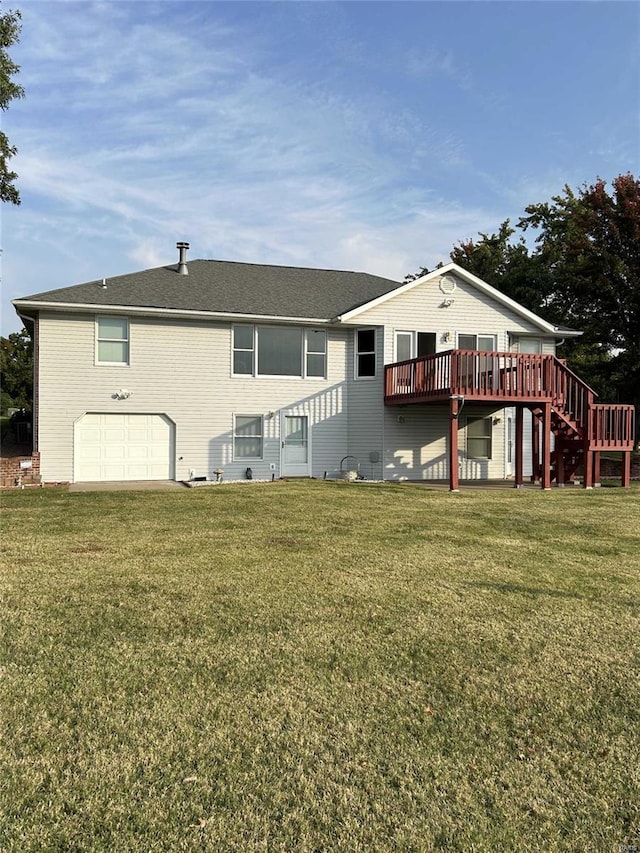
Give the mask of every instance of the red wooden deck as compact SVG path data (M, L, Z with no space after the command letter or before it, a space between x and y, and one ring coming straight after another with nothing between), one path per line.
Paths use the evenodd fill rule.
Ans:
M633 406L618 404L595 404L596 393L554 355L466 350L449 350L443 352L385 366L385 405L449 403L451 420L450 447L457 445L457 419L462 402L489 402L515 407L518 423L523 408L529 408L542 426L543 458L540 463L542 486L548 489L552 475L558 480L576 468L579 460L585 466L585 486L591 486L599 464L599 451L614 450L624 452L623 486L629 484L628 472L635 438L635 411ZM550 432L557 436L553 460L548 440ZM458 486L451 455L451 488Z

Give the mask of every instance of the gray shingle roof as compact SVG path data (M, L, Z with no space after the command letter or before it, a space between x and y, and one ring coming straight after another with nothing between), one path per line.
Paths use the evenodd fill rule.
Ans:
M229 313L233 315L256 315L321 319L329 320L401 286L398 282L365 273L265 265L209 260L193 260L188 262L188 276L178 274L176 264L106 279L106 289L100 280L44 292L25 297L17 302L42 302L52 304L86 304L100 307L121 306Z

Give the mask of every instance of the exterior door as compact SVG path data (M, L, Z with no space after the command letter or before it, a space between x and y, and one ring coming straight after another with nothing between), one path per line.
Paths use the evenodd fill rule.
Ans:
M511 408L505 410L506 419L505 432L505 477L509 478L515 475L515 410Z
M282 417L281 426L281 476L298 476L303 477L310 476L310 466L311 460L308 415L288 414L284 413Z

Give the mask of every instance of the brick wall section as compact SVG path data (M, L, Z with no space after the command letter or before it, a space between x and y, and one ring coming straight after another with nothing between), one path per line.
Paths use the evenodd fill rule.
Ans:
M29 455L9 456L0 458L0 489L19 487L19 482L25 486L39 485L41 481L40 472L40 456L39 451ZM21 468L20 463L30 460L32 464L30 468Z

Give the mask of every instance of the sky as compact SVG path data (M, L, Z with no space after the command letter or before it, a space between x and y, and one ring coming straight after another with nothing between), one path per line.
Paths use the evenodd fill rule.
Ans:
M447 261L454 244L482 233L494 233L507 217L516 222L528 204L547 201L564 190L640 169L640 4L635 2L527 2L486 0L438 2L225 2L6 0L0 10L19 9L22 14L21 42L10 49L26 94L2 115L2 128L20 152L12 161L23 204L2 206L2 335L22 327L10 303L12 298L177 261L176 241L189 241L189 257L363 271L402 281L406 274Z

